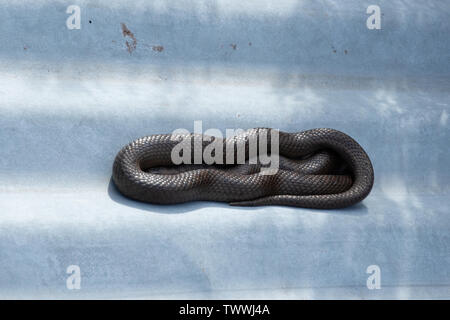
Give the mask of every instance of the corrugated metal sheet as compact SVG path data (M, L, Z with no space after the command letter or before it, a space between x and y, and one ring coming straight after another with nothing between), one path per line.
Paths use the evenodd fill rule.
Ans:
M0 8L0 259L0 298L43 298L405 298L450 298L449 140L450 62L450 6L447 2L377 1L381 9L381 30L369 30L366 25L368 2L352 1L153 1L21 1L5 1ZM372 194L361 204L344 210L322 211L283 207L239 208L211 202L169 206L159 206L132 202L119 195L109 184L113 157L123 145L140 136L183 128L193 131L194 120L203 120L203 130L265 126L293 132L316 127L332 127L350 134L366 149L374 164L376 181ZM369 290L366 285L369 265L380 266L382 290ZM66 285L69 265L79 265L81 272L81 290L69 290ZM68 5L79 5L82 29L67 29Z

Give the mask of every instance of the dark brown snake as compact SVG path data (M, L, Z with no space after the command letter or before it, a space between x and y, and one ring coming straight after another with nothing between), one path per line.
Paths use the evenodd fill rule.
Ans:
M249 143L253 139L261 139L263 133L267 137L267 154L271 155L271 133L274 129L256 128L230 138L222 139L195 134L183 135L159 134L140 138L127 145L117 154L113 167L113 181L123 195L141 201L158 204L172 204L198 200L219 201L241 206L278 205L328 209L345 207L358 203L368 195L372 188L374 180L373 168L370 159L360 145L348 135L336 130L323 128L294 133L287 133L277 130L279 137L279 169L273 174L263 174L261 169L265 167L258 160L254 164L250 158ZM203 151L212 141L221 146L223 157L217 156L226 164L217 163L185 164L174 165L171 156L173 148L182 141L188 141L192 149ZM245 151L245 164L235 164L238 159L237 146L243 146ZM234 156L232 165L226 157L227 152ZM194 151L189 160L194 160Z

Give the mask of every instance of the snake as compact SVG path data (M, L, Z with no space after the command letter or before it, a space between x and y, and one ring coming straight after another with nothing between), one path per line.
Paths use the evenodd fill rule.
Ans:
M174 204L192 201L209 201L226 202L233 206L250 206L277 205L321 209L334 209L347 207L362 201L371 191L374 181L374 173L372 163L364 149L350 136L338 130L327 128L318 128L293 133L267 128L253 128L227 138L205 135L198 133L160 134L149 135L133 141L121 149L115 158L112 170L112 179L120 193L131 199L154 204ZM266 158L277 159L277 167L272 169L260 159L261 151L266 151ZM203 159L204 152L209 151L213 160ZM257 153L251 144L257 141L256 147ZM201 158L195 161L199 153ZM174 161L174 154L179 157Z

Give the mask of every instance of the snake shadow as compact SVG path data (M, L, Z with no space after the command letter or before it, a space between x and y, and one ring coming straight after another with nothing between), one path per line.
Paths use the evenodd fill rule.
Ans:
M366 215L370 212L369 211L366 205L362 202L360 202L349 207L343 208L324 210L317 209L324 213L329 214L343 215L352 216L362 216Z
M229 208L239 208L237 207L230 207L227 203L207 201L195 201L181 204L163 205L151 204L130 199L122 195L117 188L111 177L110 179L107 190L107 191L110 198L118 204L154 213L165 214L178 214L187 213L198 209L210 207L226 209ZM349 207L340 209L326 210L307 209L299 208L290 208L297 210L306 210L319 211L326 214L334 214L354 216L360 216L368 214L368 209L362 202ZM239 207L241 211L252 211L261 210L261 207Z
M221 202L203 201L196 201L178 204L165 205L161 205L142 202L131 199L126 197L121 194L113 182L112 177L110 179L107 190L109 197L114 201L119 204L154 213L165 214L179 214L186 213L194 211L198 209L209 207L221 208L225 209L228 208L232 208L226 203ZM258 210L258 207L242 207L243 209L248 211L253 210Z

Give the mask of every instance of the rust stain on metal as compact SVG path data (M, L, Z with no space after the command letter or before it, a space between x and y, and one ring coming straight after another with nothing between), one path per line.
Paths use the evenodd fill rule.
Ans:
M125 42L127 49L130 54L135 50L136 50L137 44L137 40L134 35L127 27L125 24L126 23L121 23L122 31L122 33L125 38L128 37L133 41L129 42L127 39Z
M160 45L156 45L158 46L152 46L152 50L159 52L162 52L164 49L164 47Z

